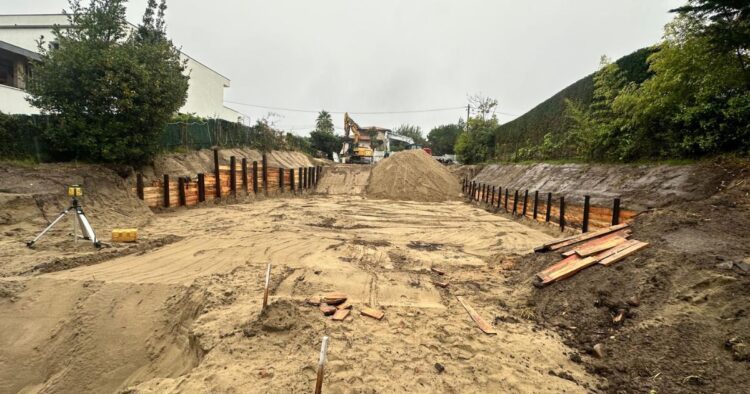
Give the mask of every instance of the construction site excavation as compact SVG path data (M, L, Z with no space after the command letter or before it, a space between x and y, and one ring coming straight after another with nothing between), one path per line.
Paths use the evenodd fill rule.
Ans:
M748 223L746 171L734 164L720 163L667 167L544 165L447 166L418 149L394 154L375 164L333 164L298 153L239 150L208 150L162 157L150 167L123 175L96 165L0 166L0 393L117 392L135 393L256 392L583 392L741 392L748 387L748 232L730 223ZM81 207L93 234L72 227L80 215L67 214L32 245L26 245L70 206L71 195ZM81 188L66 195L67 184Z

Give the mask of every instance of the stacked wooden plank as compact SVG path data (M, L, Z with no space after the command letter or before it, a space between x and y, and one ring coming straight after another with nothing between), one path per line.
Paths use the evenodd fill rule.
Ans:
M648 243L630 239L631 235L630 225L626 223L591 232L556 240L536 248L535 252L560 251L564 259L537 274L541 285L547 285L570 277L586 268L596 264L607 266L614 264L648 246Z

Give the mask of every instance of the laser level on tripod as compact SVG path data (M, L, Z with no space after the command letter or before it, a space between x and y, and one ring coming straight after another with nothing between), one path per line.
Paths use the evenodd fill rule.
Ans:
M73 239L76 243L79 237L78 232L78 226L81 230L81 238L92 242L95 247L100 248L102 243L97 239L93 229L83 211L82 207L77 198L83 196L83 188L79 185L71 185L67 187L67 193L71 200L71 205L66 209L48 226L38 235L32 240L27 242L27 246L31 248L51 229L69 213L74 213L73 224Z

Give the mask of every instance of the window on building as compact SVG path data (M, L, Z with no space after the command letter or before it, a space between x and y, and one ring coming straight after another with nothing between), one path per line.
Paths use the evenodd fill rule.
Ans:
M8 59L0 59L0 84L10 86L15 86L14 79L14 62Z

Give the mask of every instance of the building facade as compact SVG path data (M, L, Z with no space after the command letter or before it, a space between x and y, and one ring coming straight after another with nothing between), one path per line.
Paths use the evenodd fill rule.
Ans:
M36 14L32 15L0 15L0 112L12 114L35 114L40 112L25 101L25 78L30 73L29 64L31 60L39 60L39 42L48 47L56 45L52 31L55 25L71 28L67 16L60 14ZM224 105L224 90L230 86L230 80L182 51L181 55L187 62L187 72L190 76L187 102L178 112L191 113L202 117L223 119L232 122L243 121L242 114Z

